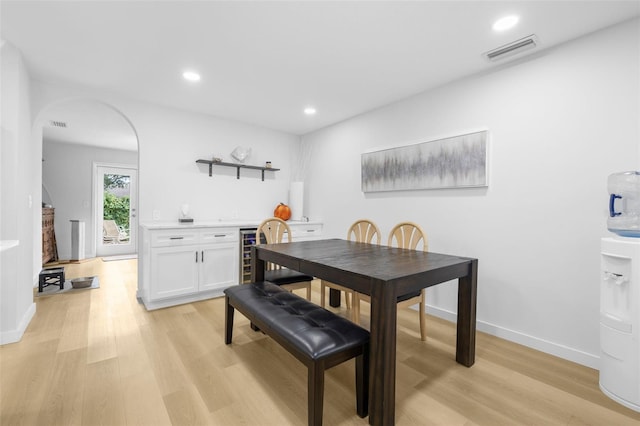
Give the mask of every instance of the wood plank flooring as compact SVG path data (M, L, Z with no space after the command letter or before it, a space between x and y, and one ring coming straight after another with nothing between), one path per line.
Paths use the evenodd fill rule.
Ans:
M38 309L21 342L0 347L0 425L306 425L306 369L270 339L249 329L247 320L237 313L233 345L224 345L224 302L222 298L148 312L136 301L137 260L104 262L97 259L82 263L65 265L68 278L98 274L101 288L35 298ZM426 342L420 342L417 312L403 309L399 314L396 424L403 425L640 425L640 414L621 406L603 395L599 389L597 371L478 332L475 366L466 368L454 362L455 325L429 316ZM324 425L365 425L369 423L355 414L354 366L353 359L326 372ZM313 282L313 300L319 304L319 283ZM365 325L367 305L363 305Z

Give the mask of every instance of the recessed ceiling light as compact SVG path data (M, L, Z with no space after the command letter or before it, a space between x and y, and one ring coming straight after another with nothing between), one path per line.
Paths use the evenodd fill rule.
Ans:
M316 114L316 109L313 107L307 107L304 109L304 113L307 115L312 115Z
M185 71L183 74L183 78L189 81L195 82L200 81L201 77L199 76L201 75L196 72L190 71Z
M513 27L518 23L519 17L515 15L510 15L497 20L493 25L493 30L498 31L504 31Z

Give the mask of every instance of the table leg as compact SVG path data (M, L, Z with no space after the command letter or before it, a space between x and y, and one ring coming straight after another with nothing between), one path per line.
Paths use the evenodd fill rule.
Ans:
M475 361L476 314L477 292L477 275L478 265L477 260L473 259L469 267L469 272L467 276L459 278L458 291L457 337L456 348L456 361L461 364L469 367L473 365Z
M257 255L256 247L252 245L251 250L251 282L259 282L264 281L265 264L264 260L259 259Z
M371 298L371 313L370 374L369 422L372 425L393 425L395 421L395 392L396 370L396 346L397 306L395 290L395 286L373 283Z

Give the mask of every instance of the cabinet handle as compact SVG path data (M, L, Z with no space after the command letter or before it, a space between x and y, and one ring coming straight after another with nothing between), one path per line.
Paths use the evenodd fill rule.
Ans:
M198 263L198 254L196 250L195 255L195 262Z
M178 236L180 237L170 237L170 240L181 240L185 238L182 236Z
M214 237L218 238L220 237L224 237L227 235L225 234L214 234Z
M315 232L315 230L306 230L306 232Z
M201 251L201 262L204 262L204 251Z

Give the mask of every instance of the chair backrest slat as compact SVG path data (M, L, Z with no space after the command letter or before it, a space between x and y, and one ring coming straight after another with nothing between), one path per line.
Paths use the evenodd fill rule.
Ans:
M288 225L281 219L274 217L265 220L258 225L256 232L256 246L262 243L262 236L263 234L267 244L278 244L283 242L284 235L286 235L286 242L291 242L291 231ZM281 269L281 266L268 262L266 266L267 270Z
M118 237L120 233L120 231L115 221L113 220L103 220L103 233L105 236L112 237Z
M400 248L405 248L415 250L422 240L423 247L423 251L428 251L428 246L426 234L423 231L420 226L412 222L401 222L395 226L391 231L388 238L388 245L393 246L395 245Z
M351 241L370 243L370 245L375 237L376 240L376 244L380 244L381 240L381 233L379 229L376 224L369 220L365 219L362 219L357 221L352 224L348 231L347 239Z
M258 227L256 233L256 244L260 244L260 235L263 234L268 244L273 244L282 243L286 233L286 242L291 242L291 232L289 226L281 219L274 217L264 220Z

